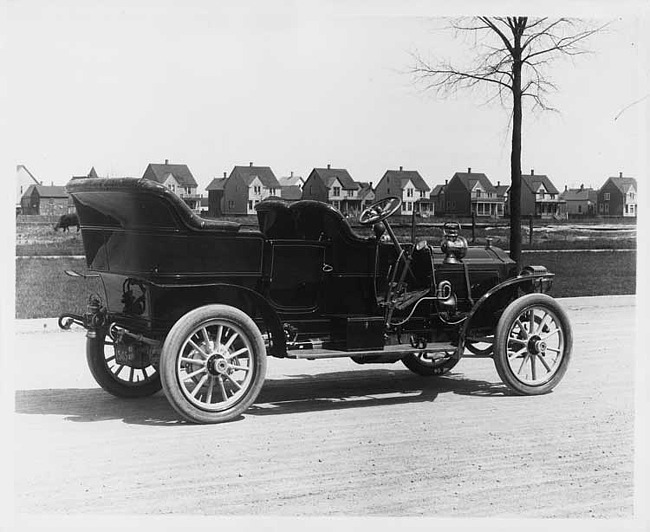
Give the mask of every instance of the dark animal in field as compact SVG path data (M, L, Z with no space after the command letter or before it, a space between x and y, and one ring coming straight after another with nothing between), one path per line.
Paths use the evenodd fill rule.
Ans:
M57 231L60 227L64 232L68 231L69 227L73 226L77 226L77 232L79 232L80 226L78 217L76 213L68 213L70 214L65 214L60 217L58 221L54 226L54 230Z

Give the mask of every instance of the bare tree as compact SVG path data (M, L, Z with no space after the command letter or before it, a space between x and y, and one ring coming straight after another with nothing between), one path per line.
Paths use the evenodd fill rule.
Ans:
M453 22L451 27L459 32L474 35L476 52L474 63L466 68L458 68L447 62L431 63L416 54L413 72L419 81L425 83L425 88L435 90L444 95L452 93L459 89L470 89L484 84L494 89L491 99L498 98L503 105L512 107L511 185L509 194L510 214L510 257L520 264L521 254L521 177L522 123L524 98L529 98L536 109L551 110L546 98L549 93L557 89L548 75L547 68L551 62L562 56L575 56L588 52L580 46L585 40L603 29L606 25L595 27L587 25L582 21L564 18L559 19L518 17L474 17Z

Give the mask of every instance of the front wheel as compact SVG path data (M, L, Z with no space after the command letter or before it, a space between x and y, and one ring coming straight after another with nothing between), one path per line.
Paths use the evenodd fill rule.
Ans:
M512 302L505 310L498 323L495 337L494 360L497 371L503 382L518 395L539 395L551 391L561 380L566 372L570 359L572 347L572 333L568 317L565 312L555 300L549 296L535 293L526 295Z
M240 415L254 402L262 387L266 371L266 354L262 335L252 319L239 309L224 305L208 305L189 312L176 322L168 334L163 346L161 357L161 375L163 388L170 403L179 414L189 421L197 423L216 423L228 421Z
M88 337L86 347L87 364L96 382L106 391L117 397L126 398L136 398L149 396L159 391L162 387L159 373L153 365L138 368L121 364L117 361L113 341L104 331L98 330L95 337Z

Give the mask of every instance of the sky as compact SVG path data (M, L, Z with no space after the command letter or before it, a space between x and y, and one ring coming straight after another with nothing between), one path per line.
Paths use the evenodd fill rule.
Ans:
M497 103L488 103L484 91L462 92L447 98L426 91L410 74L414 53L464 64L471 58L472 47L447 30L440 4L418 2L407 9L394 2L273 2L71 1L15 0L2 3L7 22L2 44L8 82L5 91L11 164L24 164L43 183L65 184L72 175L84 175L93 165L100 176L141 176L149 162L187 163L199 183L199 191L236 165L256 164L271 167L278 178L293 172L306 177L313 167L347 168L356 181L377 182L387 169L417 169L431 187L468 168L485 173L493 183L509 181L510 149L509 111ZM585 15L603 17L593 22L612 21L608 31L589 40L590 55L556 62L549 71L559 90L549 98L558 113L525 112L522 169L548 175L557 186L601 186L609 176L624 174L644 181L647 167L649 85L641 19L634 9L601 12L582 8Z

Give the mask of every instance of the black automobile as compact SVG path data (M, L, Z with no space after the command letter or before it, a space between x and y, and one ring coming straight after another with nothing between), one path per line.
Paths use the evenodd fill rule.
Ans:
M240 415L254 402L264 382L268 357L303 359L347 357L360 364L401 362L417 375L438 376L450 371L462 358L492 357L501 380L516 394L533 395L550 392L564 376L571 355L572 333L565 311L547 293L554 277L543 267L525 267L521 272L504 251L492 246L470 247L455 223L442 225L440 239L435 245L415 238L415 224L410 243L400 242L388 221L401 204L395 196L380 200L362 212L358 222L373 229L365 236L358 235L338 210L327 204L306 200L289 203L270 199L257 204L258 230L245 229L235 222L202 219L193 213L180 198L163 186L144 179L90 179L74 179L67 186L79 216L89 274L100 277L104 293L90 295L85 315L63 314L58 323L65 329L75 323L87 329L86 359L97 384L118 397L144 397L162 389L177 412L190 422L219 423Z

